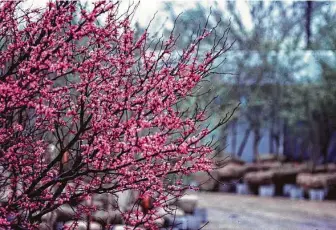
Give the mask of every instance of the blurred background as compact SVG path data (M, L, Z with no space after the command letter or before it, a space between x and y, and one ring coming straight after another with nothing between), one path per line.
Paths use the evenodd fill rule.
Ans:
M226 125L217 130L214 135L222 151L218 151L216 168L209 174L199 173L187 179L187 183L200 186L201 192L192 195L185 202L196 206L194 213L206 211L209 222L203 229L336 229L336 128L336 2L326 1L154 1L150 3L143 1L139 5L138 21L135 25L139 33L146 27L153 13L157 12L150 29L168 35L173 27L175 36L179 36L178 48L182 50L196 33L198 29L203 27L212 28L222 32L228 29L227 39L219 42L233 43L223 59L219 60L217 70L205 83L204 89L211 91L200 98L188 100L187 106L192 107L196 103L206 105L212 98L216 97L208 113L212 115L209 121L214 124L219 120L236 109L232 117ZM209 48L213 45L214 37L208 37Z
M157 1L155 6L158 12L153 24L158 28L169 31L178 16L178 20L175 26L175 35L180 37L178 45L182 50L199 27L204 27L206 22L209 29L217 25L217 31L224 31L229 27L228 42L235 42L218 68L218 74L214 74L210 80L212 92L197 100L207 100L218 95L211 112L221 118L240 103L238 109L229 123L215 134L227 153L249 162L255 160L258 155L266 153L282 154L289 159L298 161L311 160L319 163L336 161L335 129L336 121L336 75L336 55L335 51L336 43L336 30L334 25L336 17L336 3L319 1L167 1L163 2ZM209 37L209 43L214 41Z

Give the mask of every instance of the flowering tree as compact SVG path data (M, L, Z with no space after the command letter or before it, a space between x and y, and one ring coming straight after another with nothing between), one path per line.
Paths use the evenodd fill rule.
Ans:
M75 1L49 2L45 8L22 10L20 1L3 1L0 6L0 200L0 228L19 229L35 229L43 216L65 204L79 203L95 194L107 193L112 194L127 190L136 190L140 198L155 195L154 207L165 206L169 194L180 196L186 187L181 180L181 176L200 171L208 171L211 167L210 154L214 151L211 143L205 143L201 141L216 128L225 123L225 119L207 129L200 125L206 120L206 108L198 108L194 111L180 111L179 106L184 99L193 95L196 87L214 68L213 62L226 51L228 46L218 41L226 38L217 36L207 53L201 56L198 51L203 40L216 30L201 30L182 53L175 52L174 47L176 40L172 35L166 40L160 39L152 40L146 31L136 40L130 22L132 9L123 14L118 11L118 3L108 2L95 2L91 11L79 10ZM142 213L140 208L122 212L125 222L134 226L142 224L149 229L156 228L153 223L156 217L154 209ZM82 205L78 212L90 212L94 206ZM104 23L97 23L100 16L104 16Z

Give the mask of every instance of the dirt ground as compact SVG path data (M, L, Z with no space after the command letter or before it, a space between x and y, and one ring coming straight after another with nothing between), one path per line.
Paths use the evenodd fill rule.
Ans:
M230 229L245 230L306 230L336 230L336 201L323 201L323 202L303 200L292 200L284 198L262 198L255 196L246 196L222 193L197 192L199 199L199 207L207 208L209 223L201 229L208 230L226 230Z

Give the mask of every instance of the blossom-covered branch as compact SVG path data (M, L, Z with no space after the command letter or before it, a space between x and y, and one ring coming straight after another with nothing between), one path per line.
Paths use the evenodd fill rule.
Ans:
M97 193L115 193L127 190L137 190L140 198L147 195L156 196L155 206L164 206L169 194L180 196L185 188L180 179L171 179L198 171L208 171L212 164L209 157L213 150L212 146L200 141L212 131L199 125L205 121L206 111L201 109L192 115L178 109L178 104L193 93L193 89L211 71L214 61L225 53L229 45L210 47L208 54L198 52L203 40L214 31L202 30L197 38L178 57L175 48L176 37L171 36L166 40L158 39L153 50L152 39L146 31L137 40L131 25L131 13L120 16L117 3L105 1L95 2L92 11L79 10L75 1L49 2L44 9L21 10L19 1L3 1L0 6L0 199L0 228L23 228L34 229L41 221L42 216L65 204L79 203ZM143 224L154 229L155 213L133 209L123 214L126 222L135 225ZM84 205L77 213L93 211ZM96 23L100 15L105 17L104 23ZM225 123L224 119L218 125Z

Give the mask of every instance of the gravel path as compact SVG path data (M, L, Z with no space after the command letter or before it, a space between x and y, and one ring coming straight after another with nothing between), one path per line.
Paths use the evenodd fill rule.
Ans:
M311 201L298 201L281 198L262 198L255 196L240 196L231 194L199 192L199 207L204 207L208 209L209 224L202 229L207 230L222 230L230 229L249 230L253 229L262 230L336 230L336 201L319 202Z

